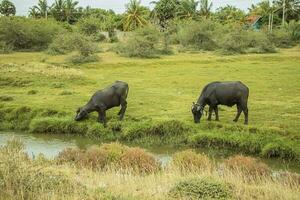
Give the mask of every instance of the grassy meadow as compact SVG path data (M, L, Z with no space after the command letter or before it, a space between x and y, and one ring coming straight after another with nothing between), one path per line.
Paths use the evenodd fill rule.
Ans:
M231 148L241 152L269 157L277 157L300 160L299 134L300 116L300 110L299 81L300 47L285 49L273 54L251 54L226 56L213 52L178 52L173 55L150 59L125 58L109 51L111 44L101 45L102 51L97 55L101 58L99 62L80 65L69 64L65 59L68 55L51 56L42 52L20 52L0 55L0 129L5 130L30 131L39 133L80 134L107 140L122 140L137 141L149 144L158 143L180 144L191 146ZM194 125L190 109L193 101L197 100L203 87L208 83L216 80L220 81L239 80L243 82L250 88L249 109L250 115L248 127L243 125L243 114L237 124L233 122L236 112L236 108L221 107L220 116L221 122L207 122L204 116L200 125ZM76 109L86 103L94 92L112 83L117 80L128 81L130 88L128 99L128 107L124 123L118 122L117 117L118 108L108 111L108 128L104 128L96 122L97 113L92 114L88 120L78 123L73 121ZM166 136L166 140L161 139ZM171 140L167 139L172 136Z

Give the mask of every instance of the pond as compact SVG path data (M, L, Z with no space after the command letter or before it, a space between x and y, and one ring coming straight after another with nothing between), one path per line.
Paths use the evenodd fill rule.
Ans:
M6 145L6 142L14 137L21 139L25 145L26 150L30 157L34 157L42 153L46 157L51 159L56 157L59 153L66 148L76 148L85 149L93 145L99 145L102 143L99 141L79 136L69 135L60 135L38 134L21 133L7 132L0 132L0 146ZM133 144L125 144L132 147L140 147L145 149L151 153L164 165L168 164L171 160L173 154L178 151L183 150L183 148L177 148L173 146L144 146ZM285 162L281 160L277 159L262 159L262 161L269 165L272 169L277 170L287 170L300 173L300 168L297 163L291 162ZM227 157L236 153L230 151L222 150L217 150L209 148L203 149L197 149L197 152L206 154L212 157L218 161L220 161Z

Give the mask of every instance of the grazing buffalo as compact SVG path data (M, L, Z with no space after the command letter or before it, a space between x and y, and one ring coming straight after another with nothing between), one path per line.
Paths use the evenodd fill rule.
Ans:
M126 101L129 90L129 87L127 83L120 81L116 81L115 83L108 87L102 90L98 91L94 94L86 105L78 109L77 112L75 119L77 121L79 121L83 119L90 113L95 111L98 112L99 116L98 120L99 122L104 124L104 127L106 124L106 110L110 109L111 108L116 107L121 105L121 109L118 114L120 116L120 120L122 120L124 116L127 106L127 101Z
M245 118L245 124L248 124L248 109L247 105L249 93L248 87L241 82L213 82L205 86L196 104L194 102L192 106L192 111L194 118L195 123L200 123L200 120L203 114L204 108L207 105L209 105L209 114L208 119L210 122L212 115L213 110L216 116L216 121L220 120L219 119L218 112L218 105L225 105L231 107L237 104L237 113L236 117L233 121L237 122L239 118L242 111L244 112Z

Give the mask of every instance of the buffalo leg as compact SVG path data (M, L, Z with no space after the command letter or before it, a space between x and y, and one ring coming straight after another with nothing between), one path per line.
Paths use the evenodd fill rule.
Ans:
M219 121L218 108L218 107L217 105L214 109L216 117L215 118L216 121Z
M104 125L105 127L106 125L106 111L99 111L98 114L99 114L98 121Z
M242 106L239 104L237 104L237 113L236 118L232 121L237 122L238 121L242 111L243 111Z
M212 113L214 109L213 106L210 106L209 108L209 112L208 121L211 121Z
M246 106L243 110L245 118L245 120L244 124L247 125L248 125L248 109Z
M120 120L123 120L127 107L127 101L125 100L124 99L121 103L121 110L119 112Z

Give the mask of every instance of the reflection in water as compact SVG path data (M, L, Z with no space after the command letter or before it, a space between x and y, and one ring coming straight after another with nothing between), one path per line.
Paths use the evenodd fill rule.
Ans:
M102 143L99 141L90 139L78 136L70 135L29 134L25 133L0 133L0 146L6 144L6 141L12 139L13 137L20 138L24 143L29 156L33 157L38 155L42 153L46 157L51 159L57 156L60 152L66 148L72 148L76 147L81 149L85 149L93 145L99 145ZM146 149L153 154L161 162L163 166L169 163L173 154L178 151L183 150L178 148L162 146L158 147L144 147L139 145L125 144L132 147L139 146ZM289 162L284 162L280 160L275 160L265 159L264 162L274 169L279 170L287 170L294 171L300 173L300 168L297 163ZM235 153L224 150L215 150L211 148L205 148L196 150L200 153L204 153L212 157L217 160L222 160L227 157Z

